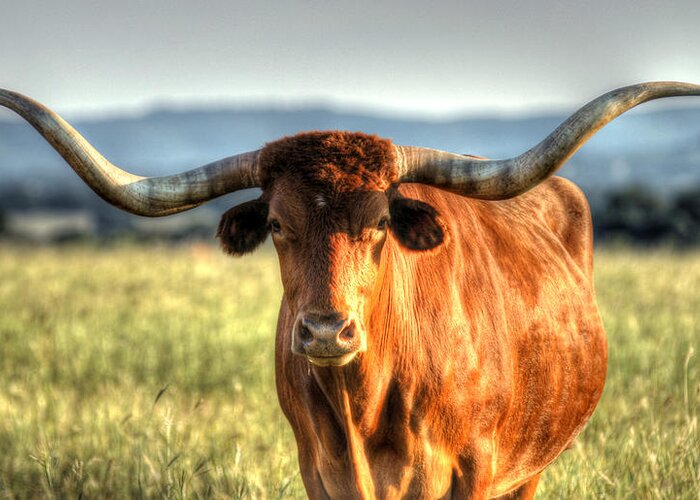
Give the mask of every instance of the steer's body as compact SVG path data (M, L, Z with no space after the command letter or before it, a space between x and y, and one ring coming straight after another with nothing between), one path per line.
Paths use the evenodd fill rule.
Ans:
M291 352L291 332L295 320L283 298L277 333L277 383L280 402L295 432L304 482L312 498L376 497L389 498L488 497L506 493L538 474L571 442L593 411L603 387L606 369L606 340L595 302L592 275L592 236L588 206L582 194L569 182L555 177L519 198L493 203L464 198L421 185L402 185L402 194L430 203L442 215L449 237L431 252L408 252L389 237L383 249L378 289L368 305L367 350L345 367L317 367Z

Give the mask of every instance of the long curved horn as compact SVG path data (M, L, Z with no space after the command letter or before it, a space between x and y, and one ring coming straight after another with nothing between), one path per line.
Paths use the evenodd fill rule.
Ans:
M105 200L122 209L135 214L154 217L172 214L191 209L211 199L237 190L259 186L257 167L258 150L229 157L183 173L160 177L143 177L129 173L110 163L72 127L58 115L41 104L16 92L0 89L0 104L16 112L37 130L92 189Z
M527 191L551 175L562 165L599 129L624 112L644 102L655 99L676 96L700 96L700 85L678 82L650 82L621 88L600 96L587 104L572 115L539 144L517 157L501 160L485 160L432 149L407 146L397 146L397 152L401 182L415 182L433 185L464 196L492 200L507 199Z

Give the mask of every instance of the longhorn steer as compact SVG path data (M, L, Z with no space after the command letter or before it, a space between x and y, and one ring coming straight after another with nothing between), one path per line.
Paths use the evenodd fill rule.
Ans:
M222 218L218 232L224 250L236 256L254 250L271 232L279 259L284 291L277 328L276 373L279 401L295 433L303 481L311 498L485 498L503 495L533 497L540 472L570 444L592 414L604 386L607 356L605 335L596 306L592 278L592 232L587 200L573 184L560 178L547 178L598 129L629 108L647 100L678 95L700 95L700 86L671 82L657 82L622 88L598 98L576 112L540 144L516 158L494 161L420 148L395 146L390 141L359 133L311 132L276 141L257 151L234 156L182 174L159 178L142 178L123 171L108 162L62 119L31 99L0 89L0 104L15 110L38 130L92 188L106 200L132 213L157 217L185 210L228 192L257 185L263 189L261 198L232 208Z

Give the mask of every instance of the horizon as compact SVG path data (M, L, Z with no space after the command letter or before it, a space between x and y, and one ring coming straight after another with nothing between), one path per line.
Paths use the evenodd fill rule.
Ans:
M416 109L397 109L390 107L378 107L360 103L351 103L340 100L323 98L293 99L210 99L206 98L186 100L162 98L131 106L109 106L98 109L85 109L78 111L63 110L45 102L40 102L68 121L74 123L92 123L104 121L127 120L137 120L163 113L181 114L230 112L237 113L261 113L266 112L287 113L319 112L343 115L353 115L375 119L412 122L443 123L484 120L511 121L520 121L543 118L559 118L568 116L599 95L594 95L583 99L572 107L563 105L559 106L521 107L508 109L502 108L465 109L439 113ZM627 112L625 116L677 110L695 109L700 108L700 103L696 97L675 97L645 103ZM0 107L0 122L26 122L14 112L4 107Z

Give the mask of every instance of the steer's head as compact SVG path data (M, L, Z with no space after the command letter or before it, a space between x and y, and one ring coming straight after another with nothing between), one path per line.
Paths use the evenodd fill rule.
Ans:
M350 362L357 353L366 349L366 318L382 272L382 250L389 236L411 250L427 250L441 244L444 233L434 208L418 201L402 198L395 189L398 176L395 147L389 141L358 133L336 132L311 132L280 140L267 145L261 152L259 161L260 177L263 193L259 199L234 207L223 216L219 226L218 235L226 252L237 255L252 251L271 234L279 259L286 304L294 319L291 331L293 352L307 357L313 364L338 366Z
M398 197L395 187L398 182L417 182L432 185L468 197L495 200L513 197L531 188L555 172L595 131L633 106L652 99L685 95L700 95L700 86L676 82L652 82L618 89L601 96L582 107L540 143L517 157L503 160L487 160L419 147L399 146L367 135L335 132L304 134L269 144L261 150L235 155L177 175L147 178L131 174L110 163L64 120L41 104L14 92L0 89L0 105L13 109L37 129L92 189L109 202L132 213L148 216L163 216L187 210L228 192L262 186L263 194L258 200L235 207L224 215L218 232L224 247L230 254L241 255L260 245L271 231L279 257L286 299L294 317L293 350L317 363L340 365L348 362L367 345L363 319L383 270L382 250L388 238L395 238L402 246L414 250L426 250L442 243L443 233L434 210L426 204Z

